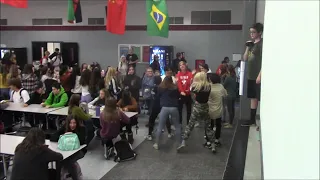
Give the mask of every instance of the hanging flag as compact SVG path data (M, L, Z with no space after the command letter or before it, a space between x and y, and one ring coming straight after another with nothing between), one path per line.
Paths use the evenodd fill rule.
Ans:
M28 1L26 0L0 0L1 3L10 5L11 6L18 8L27 8L28 6Z
M68 0L68 22L71 23L78 23L82 22L82 14L81 9L80 0Z
M166 2L165 0L146 0L147 23L147 31L148 35L153 36L168 37L169 31L169 19Z
M111 33L115 34L119 34L121 35L125 33L126 18L127 4L127 0L108 0L107 11L107 18L106 16L107 21L106 30Z

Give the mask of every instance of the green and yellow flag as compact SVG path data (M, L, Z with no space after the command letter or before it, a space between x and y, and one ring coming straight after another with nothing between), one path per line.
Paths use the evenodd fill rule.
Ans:
M153 36L168 37L169 33L169 19L166 2L165 0L146 0L147 23L147 31L148 35Z

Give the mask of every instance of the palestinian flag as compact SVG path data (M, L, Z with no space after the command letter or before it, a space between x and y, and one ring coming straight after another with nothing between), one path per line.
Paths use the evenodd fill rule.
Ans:
M82 16L81 9L80 0L68 0L68 22L71 23L78 23L82 22Z

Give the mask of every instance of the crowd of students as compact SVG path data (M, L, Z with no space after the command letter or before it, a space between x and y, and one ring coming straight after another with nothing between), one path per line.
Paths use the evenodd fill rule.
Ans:
M149 121L147 125L149 129L146 139L151 141L155 136L154 148L158 150L161 146L160 139L166 125L168 133L168 138L176 137L178 153L184 147L194 128L199 126L199 121L204 122L205 147L216 153L216 147L221 145L220 139L222 126L229 128L233 127L235 112L235 103L238 96L240 61L235 68L230 64L228 58L224 59L214 74L207 64L201 64L196 70L190 71L185 60L178 53L173 67L165 66L165 74L161 77L155 65L148 67L142 78L135 74L135 64L137 59L132 52L126 57L121 57L118 68L109 67L105 70L98 64L89 65L85 63L80 67L76 66L70 67L62 65L56 67L47 65L42 66L37 70L30 64L26 64L21 73L16 64L1 64L0 82L1 100L8 99L14 103L19 103L26 107L32 104L39 104L44 108L52 108L68 106L68 117L60 124L49 122L49 129L60 129L53 134L50 139L57 142L59 137L65 133L72 132L77 134L81 144L89 144L95 135L102 140L105 148L104 155L107 160L112 156L114 148L113 141L118 136L132 144L134 139L131 127L138 123L137 117L127 117L124 112L140 112L141 96L149 111ZM46 126L44 126L44 116L37 114L10 113L3 110L1 121L8 127L12 127L15 121L21 121L22 117L29 122L32 127L42 126L42 130L38 128L32 128L24 140L16 149L12 174L12 180L26 176L36 179L49 179L44 170L39 173L39 169L44 168L48 162L62 160L62 155L48 149L44 144ZM251 75L248 81L258 81L249 85L250 90L249 95L252 100L251 120L243 125L249 125L254 123L254 118L259 97L258 90L261 75L261 71L251 69ZM83 149L61 164L69 171L73 180L78 178L73 164L84 156L87 150ZM105 106L98 119L92 119L90 114L80 107L82 103L88 104L89 109L98 106ZM257 34L256 39L261 38L262 28L259 24L250 29L253 33ZM187 125L183 128L182 108L186 104L187 118ZM245 60L252 58L252 48L248 43L245 55ZM159 117L158 125L155 132L155 120ZM253 47L260 47L261 43L260 39ZM253 66L261 66L261 64L251 64L249 68ZM57 119L53 115L50 120ZM8 128L6 132L13 131ZM228 120L226 114L228 110Z

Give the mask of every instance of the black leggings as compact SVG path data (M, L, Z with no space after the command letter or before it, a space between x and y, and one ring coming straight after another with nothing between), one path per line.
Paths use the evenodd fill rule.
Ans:
M187 124L189 123L190 115L191 117L192 104L192 100L191 95L184 96L180 95L179 104L179 106L178 111L179 109L180 124L182 124L182 115L183 105L186 104L187 112Z
M222 122L221 118L217 118L216 120L211 119L211 126L212 130L216 125L215 139L219 139L221 136L221 131L222 125L221 121ZM206 131L205 132L205 138L207 142L210 142L207 136Z
M161 110L161 108L159 107L154 107L154 109L153 107L150 115L149 118L149 131L148 135L150 135L151 136L154 129L155 121L157 117ZM166 122L166 125L168 133L171 134L171 124L169 118Z

